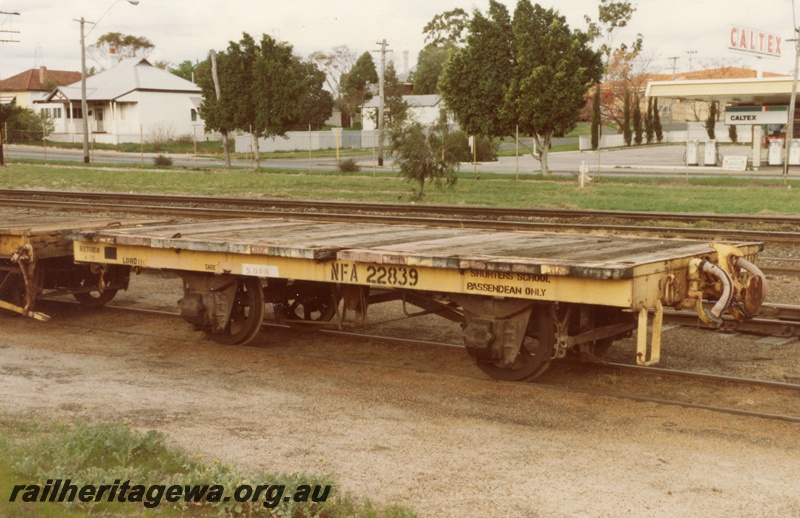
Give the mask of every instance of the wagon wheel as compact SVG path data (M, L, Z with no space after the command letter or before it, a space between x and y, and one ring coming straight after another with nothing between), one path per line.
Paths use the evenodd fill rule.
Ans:
M258 333L263 322L265 305L263 291L260 281L256 278L244 278L238 282L230 317L223 333L215 334L207 332L211 339L218 343L226 345L238 345L247 343Z
M543 373L548 367L553 354L555 343L555 319L548 307L536 308L529 321L525 336L519 352L513 364L507 367L501 367L497 363L487 360L478 360L477 365L485 373L494 379L502 381L526 381L534 379Z
M106 289L101 293L98 288L99 276L88 271L79 280L77 288L95 288L95 291L86 292L72 293L73 297L84 307L93 309L101 307L114 298L119 289Z
M336 314L338 304L334 284L304 281L296 281L292 284L284 286L283 296L273 304L276 316L281 321L285 321L291 326L300 330L314 330L316 326L304 324L311 322L329 322Z

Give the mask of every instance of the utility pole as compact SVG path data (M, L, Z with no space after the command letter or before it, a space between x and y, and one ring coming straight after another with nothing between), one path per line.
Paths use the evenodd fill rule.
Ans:
M379 97L378 120L378 165L383 167L383 136L384 114L385 105L384 92L384 76L385 69L386 53L391 51L387 49L388 43L385 38L376 43L382 47L374 52L381 52L381 64L378 72L379 80Z
M221 102L221 88L218 74L217 55L213 48L210 52L211 63L212 67L211 69L213 82L214 82L216 98L218 102ZM230 168L231 166L229 150L228 133L227 129L221 130L224 159L226 168Z
M9 16L18 15L21 13L17 12L0 11L0 15L4 15ZM1 33L20 34L20 31L12 30L0 30L0 34ZM0 39L0 43L20 42L20 40L8 39ZM2 162L0 162L0 165L2 165Z
M2 126L3 123L2 112L0 112L0 166L4 166L4 157L3 140L5 137L3 133ZM11 16L21 14L18 12L0 11L1 15ZM0 39L0 43L20 42L19 40L9 39ZM0 33L6 33L19 34L19 31L11 30L0 30Z
M795 62L792 85L792 90L790 98L788 118L784 144L785 150L783 167L784 179L784 185L786 186L788 182L788 172L789 166L788 161L790 148L793 137L795 110L795 104L797 92L798 70L800 66L800 38L797 37L792 40L795 48ZM795 36L800 35L800 30L795 27Z
M666 58L672 60L672 79L674 82L676 75L676 62L678 58L679 60L679 56L674 56L672 57Z
M687 55L688 53L689 65L689 72L693 71L692 70L692 56L698 52L693 50L692 50L690 51L686 51Z
M87 76L86 65L85 38L85 23L95 23L86 21L83 16L79 19L73 19L80 23L81 64L81 101L83 145L83 160L85 164L90 163L88 137L88 109L86 83L86 74Z
M668 127L668 131L671 132L673 128L673 100L674 99L670 98L669 103L669 108L670 118ZM674 81L676 77L676 63L680 56L675 56L667 58L672 60L672 81Z

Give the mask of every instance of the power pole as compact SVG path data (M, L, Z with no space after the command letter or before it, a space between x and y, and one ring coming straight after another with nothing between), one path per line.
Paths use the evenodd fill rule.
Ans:
M211 63L212 67L211 69L213 82L214 82L216 98L219 103L222 96L220 83L218 73L217 57L216 52L212 49L210 52ZM221 129L223 152L226 169L231 167L229 150L228 131L226 129L222 130Z
M668 131L671 132L673 127L673 100L674 99L670 98L669 105L670 121L669 119ZM675 56L667 58L672 60L672 80L674 81L676 77L676 63L680 56Z
M793 75L792 90L790 98L788 119L787 120L787 127L784 144L785 150L783 167L784 181L785 187L788 182L788 172L789 166L788 161L791 142L794 138L793 131L794 130L795 106L797 92L798 70L800 66L800 38L797 37L789 41L793 41L795 49L795 63ZM795 35L799 34L800 30L795 28Z
M674 82L676 75L676 62L678 58L679 60L679 56L674 56L672 57L666 58L672 60L672 79Z
M374 52L381 52L381 64L378 72L379 80L379 97L378 120L378 165L383 167L383 136L384 114L385 105L384 92L384 78L386 53L391 51L387 49L388 43L385 38L376 43L382 47Z
M4 166L4 157L3 140L5 137L3 134L2 127L3 123L2 112L0 112L0 166ZM12 16L21 14L18 12L0 11L0 15ZM0 43L4 43L19 42L19 40L9 39L0 39ZM19 31L11 30L0 30L0 33L4 33L19 34Z
M692 56L698 52L693 50L692 50L690 51L686 51L689 61L689 72L693 71L692 70Z
M9 16L18 15L21 13L17 12L0 11L0 15L4 15ZM0 30L0 33L20 34L20 31L13 30ZM0 43L20 42L19 40L9 39L0 39Z
M89 149L88 107L87 98L86 75L87 77L86 64L85 37L85 23L95 24L93 23L82 18L73 20L80 23L81 64L81 100L83 147L83 160L86 165L90 162Z

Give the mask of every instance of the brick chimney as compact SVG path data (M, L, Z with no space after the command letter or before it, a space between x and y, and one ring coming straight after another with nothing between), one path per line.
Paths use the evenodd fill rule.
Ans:
M47 70L45 66L40 66L39 71L39 81L41 85L44 85L46 80L46 74Z

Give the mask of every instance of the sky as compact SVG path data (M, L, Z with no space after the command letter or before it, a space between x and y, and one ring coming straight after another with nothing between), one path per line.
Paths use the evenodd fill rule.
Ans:
M55 70L80 70L80 24L73 20L82 18L99 23L94 28L87 24L87 46L108 31L147 37L156 46L149 58L177 64L185 60L204 60L210 49L224 50L230 40L239 40L244 31L258 38L263 32L293 45L295 53L304 57L315 51L329 51L338 45L346 45L358 53L376 50L378 41L386 38L398 71L403 71L403 53L408 50L411 67L424 45L423 27L437 14L455 8L487 10L490 1L420 0L388 1L384 0L301 0L277 2L273 0L140 0L136 7L124 0L0 0L0 11L19 12L19 16L0 14L0 32L1 40L14 39L20 42L0 43L0 79L40 66ZM723 65L745 66L789 75L794 67L792 35L794 0L639 0L632 3L638 8L629 26L616 35L615 43L632 42L638 32L645 38L643 58L652 72L671 73L674 64L678 72ZM783 40L781 57L757 59L751 55L727 49L731 26L747 27L779 35ZM543 8L553 7L566 17L571 28L586 29L584 16L597 17L597 0L539 0ZM501 0L512 12L516 1ZM99 65L87 59L87 67ZM800 20L800 5L796 5L797 15Z

